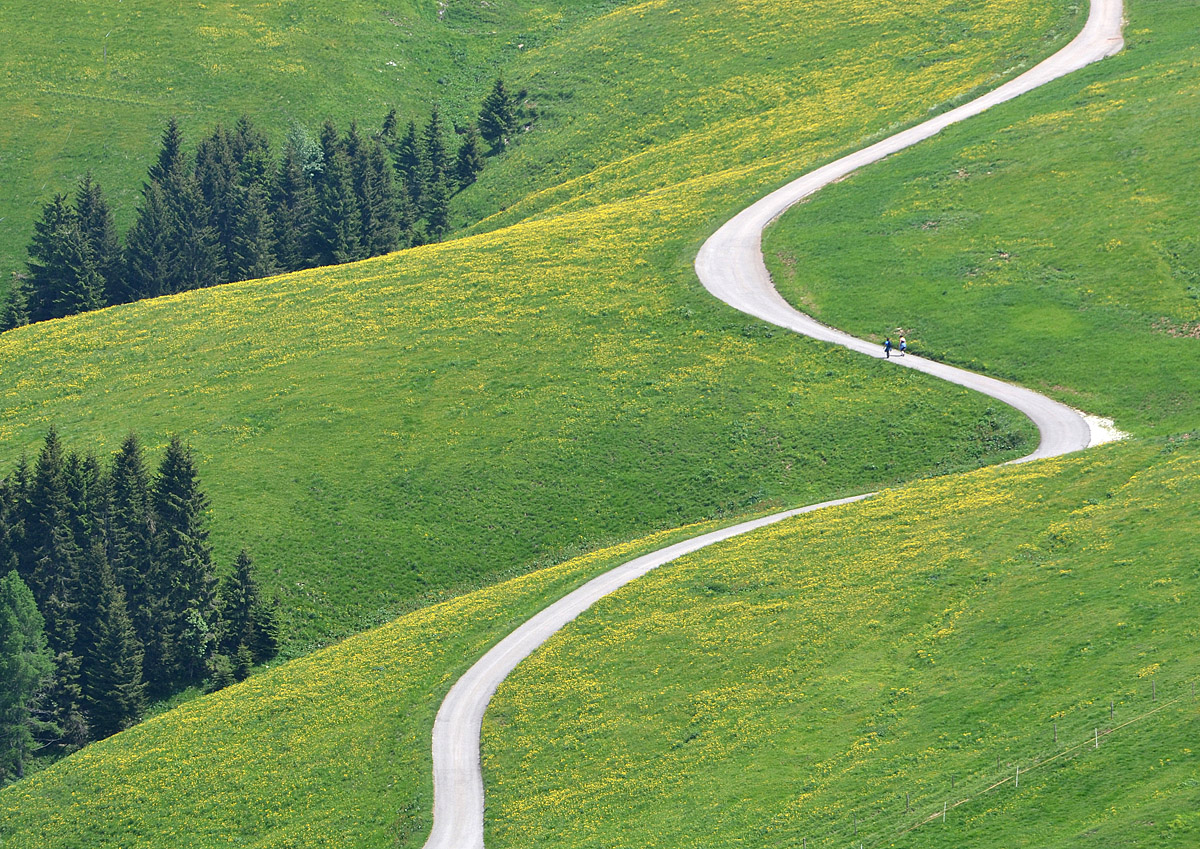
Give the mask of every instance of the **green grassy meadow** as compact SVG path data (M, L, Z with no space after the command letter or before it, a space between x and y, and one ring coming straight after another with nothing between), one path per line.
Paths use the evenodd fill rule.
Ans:
M1192 130L1200 113L1200 49L1192 36L1200 21L1200 11L1193 2L1128 2L1127 51L957 127L829 188L782 219L769 233L764 252L784 294L828 323L874 339L903 327L914 350L1030 386L1137 433L1164 434L1192 430L1200 419L1200 248L1194 224L1200 212L1200 174Z
M93 169L113 205L122 233L133 220L147 168L157 154L159 137L168 117L175 115L191 141L220 121L229 125L245 112L278 143L294 121L316 132L327 116L346 127L353 118L374 129L393 106L403 120L426 121L431 103L439 103L448 120L472 120L497 73L523 52L533 49L584 18L604 12L612 2L586 3L576 0L424 3L369 0L193 3L66 0L50 3L14 0L0 6L0 32L5 33L5 50L0 55L0 100L6 115L0 131L0 289L8 290L10 272L23 270L34 220L55 192L72 192L79 177Z
M712 227L749 197L899 121L909 121L992 80L1032 43L1049 52L1079 21L1065 7L988 2L958 8L946 19L828 0L797 21L789 3L735 8L704 1L683 14L666 2L621 9L579 25L522 58L546 78L578 76L566 117L547 110L545 125L484 173L522 175L535 152L554 161L560 132L572 138L576 153L562 168L595 170L585 177L528 176L532 201L508 208L517 225L488 219L479 235L370 261L136 304L18 330L0 338L0 463L34 449L52 421L75 448L108 452L133 428L153 447L177 431L191 441L211 492L217 559L228 562L244 544L282 599L289 653L295 654L451 593L657 529L770 505L803 503L1013 456L1031 433L1021 417L951 388L774 332L712 302L693 279L691 256ZM631 106L602 121L613 100L611 48L580 54L581 40L628 49L629 90L641 91L664 72L655 51L673 50L679 61L663 109L686 103L693 127L664 128L664 140L632 157L627 149L644 117ZM737 120L729 120L731 89L759 91ZM743 63L710 61L731 38L741 41ZM832 55L853 72L853 84L840 83L821 61ZM915 71L906 57L927 54L944 60ZM770 33L790 36L786 64ZM479 197L504 195L500 184L473 188ZM956 20L959 41L948 41L946 20ZM514 81L536 76L514 65ZM570 114L591 131L576 134ZM994 13L996 30L978 25Z
M675 561L602 601L549 641L501 686L484 721L484 767L488 791L487 846L642 847L831 846L957 847L1193 846L1200 837L1200 703L1190 688L1200 681L1196 502L1200 497L1200 451L1191 439L1118 444L1059 460L976 472L908 486L855 505L803 516Z
M457 200L464 238L356 264L157 299L0 334L0 463L34 449L51 421L72 447L106 452L132 427L154 448L179 431L192 442L212 498L218 557L228 560L243 543L283 599L289 655L307 654L102 741L0 792L0 846L421 846L430 827L429 733L440 699L460 672L520 620L610 565L709 525L688 525L887 485L884 496L798 519L681 559L605 600L521 665L484 721L489 846L1194 846L1200 833L1196 505L1200 474L1183 338L1103 323L1130 314L1189 319L1178 290L1132 285L1083 241L1074 267L1051 256L1102 218L1082 216L1045 235L1054 215L1037 215L1054 146L1035 129L1111 152L1107 120L1137 114L1145 149L1187 89L1181 3L1130 8L1129 52L831 188L782 221L767 249L791 294L828 321L863 333L890 331L908 318L867 312L878 290L846 287L863 277L892 214L948 223L894 228L913 281L960 252L980 269L969 280L1021 265L1025 247L1097 295L1044 320L1058 336L1020 369L1002 357L1033 337L1010 335L981 288L1006 291L1032 334L1048 289L998 277L908 334L920 350L984 366L1114 416L1137 438L1056 461L948 475L1028 451L1027 423L955 388L763 327L711 301L691 272L695 249L725 216L807 169L996 82L1066 42L1083 13L1065 3L822 0L797 12L795 4L657 1L603 9L479 6L510 39L444 85L486 85L501 61L512 81L528 87L544 118ZM929 165L955 191L1007 178L1010 242L968 234L989 216L962 216L963 240L939 254L914 242L953 231L951 212L972 197L906 207L896 174L921 188L924 172L908 158L958 141ZM1156 182L1154 233L1185 242L1186 148L1130 158ZM1122 362L1098 367L1080 353L1068 317L1108 343L1131 334L1141 345ZM1105 183L1067 175L1083 211ZM436 11L421 7L421 25L440 33ZM315 651L346 632L391 622Z
M432 791L429 737L440 700L472 660L528 617L597 574L631 558L712 527L696 526L626 543L401 616L382 627L259 674L242 683L184 705L98 743L0 793L0 840L5 847L259 846L266 847L382 846L420 847L429 833Z

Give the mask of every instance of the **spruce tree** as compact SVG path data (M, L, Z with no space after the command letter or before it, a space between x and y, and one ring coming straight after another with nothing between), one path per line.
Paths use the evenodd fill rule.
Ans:
M148 181L157 183L161 186L165 186L171 176L178 173L182 173L186 168L182 149L183 141L183 136L177 120L173 115L169 120L161 138L160 151L155 163L150 168L148 174Z
M266 190L260 183L252 183L241 195L235 229L231 270L231 280L256 279L271 276L279 271L274 252L275 230L269 211Z
M124 286L121 296L130 301L157 296L169 292L173 273L172 262L172 238L173 226L161 185L153 180L143 184L143 197L135 222L127 233L124 257Z
M395 204L397 225L397 247L406 247L416 243L415 232L417 212L403 180L398 178L393 183L396 200Z
M143 652L127 609L124 592L116 582L98 542L87 559L95 566L92 575L88 615L81 629L80 647L82 704L87 715L92 738L101 739L129 727L139 719L145 704L145 686L142 673Z
M155 525L151 500L150 479L140 442L134 433L127 436L113 461L109 477L110 507L108 522L108 559L116 581L123 590L138 640L147 652L144 660L146 680L161 681L166 679L165 660L161 652L165 639L162 627L168 584L167 576L159 574L153 552L153 532Z
M67 470L70 459L64 450L55 428L51 427L36 463L29 489L29 512L26 522L26 549L32 561L27 581L45 621L47 641L55 662L55 673L35 700L34 713L43 724L43 736L38 738L41 744L69 750L86 742L87 729L80 705L81 692L79 682L80 661L75 653L81 603L80 572L82 553L77 545L72 518L77 506L71 502Z
M430 185L423 200L423 213L426 223L425 235L428 242L435 242L441 239L449 228L449 208L450 192L446 180L438 180Z
M375 256L390 252L396 248L399 237L397 198L390 164L381 143L376 139L368 143L364 141L356 148L350 144L347 149L356 151L352 169L356 197L359 205L365 255Z
M172 683L190 684L199 681L204 673L215 642L213 630L216 623L216 583L211 561L206 513L208 501L200 486L195 463L190 452L178 437L172 437L153 486L153 502L156 521L155 547L156 571L168 578L163 616L166 639L163 651Z
M92 260L75 211L68 206L65 196L58 194L43 210L42 216L35 224L35 232L28 249L28 312L31 322L61 317L96 308L103 304L103 281Z
M234 264L234 245L239 187L239 176L230 133L219 123L209 136L201 140L197 148L195 166L195 180L204 201L207 225L211 226L226 266L232 268Z
M432 110L429 121L425 128L422 140L422 146L424 155L422 164L425 170L424 180L426 185L446 180L450 170L450 162L444 135L444 127L438 107L435 105Z
M8 295L0 312L0 331L8 330L29 324L28 302L29 298L29 287L26 275L14 272L11 286Z
M235 561L232 572L223 578L220 591L221 617L220 652L235 660L241 649L248 649L255 663L271 659L277 652L277 629L273 610L263 599L253 572L253 563L244 548Z
M449 227L449 201L454 189L450 184L449 164L439 111L435 106L425 130L422 141L421 179L423 191L420 203L420 212L426 223L426 239L432 242L440 240Z
M0 577L0 785L9 780L23 778L25 764L32 750L36 732L39 737L45 730L33 717L31 707L35 694L47 684L53 672L53 659L45 638L42 617L31 592L14 570Z
M253 123L248 115L243 114L236 123L230 139L234 159L238 172L238 183L243 190L257 184L265 190L269 189L274 167L269 140Z
M0 567L0 571L16 569L27 585L32 573L33 557L28 543L27 526L30 514L30 497L32 473L26 456L22 454L14 471L0 483Z
M308 266L307 258L313 253L313 229L315 205L315 194L312 181L305 170L303 154L299 148L290 143L285 148L279 170L273 186L271 212L275 237L273 250L279 267L286 271L294 271Z
M468 127L457 153L455 167L455 176L460 187L465 187L474 183L484 164L484 156L479 144L479 135L473 127Z
M63 272L61 286L53 302L52 317L66 316L97 309L105 305L105 281L94 263L90 249L82 232L77 218L72 219L69 229L63 235L61 260Z
M391 252L399 246L401 237L401 222L400 201L389 158L383 146L378 140L372 144L369 158L372 192L370 200L373 210L373 228L369 236L370 254L379 255Z
M315 237L317 265L339 264L364 258L361 235L361 218L352 180L351 166L345 149L332 122L327 121L322 129L321 140L324 162L323 170L317 182L317 197Z
M410 121L405 134L398 143L395 154L395 167L407 193L409 199L414 206L420 203L422 192L422 170L423 148L419 140L415 122Z
M99 183L94 180L92 173L88 171L77 186L75 210L83 236L93 264L103 281L105 305L123 303L130 299L124 282L120 243L113 215Z
M173 293L217 285L226 281L224 253L216 230L209 221L209 208L192 173L183 172L173 176L165 188L165 197L172 214L171 248L172 272L169 278L169 291Z
M502 78L498 77L491 91L484 99L478 121L480 135L490 144L493 153L499 152L507 143L507 137L517 125L517 114L515 101L505 85Z
M78 572L80 553L72 524L72 516L75 508L70 499L67 474L68 456L63 447L56 429L52 426L49 430L36 462L29 488L29 513L26 519L26 542L28 563L24 564L23 573L46 620L47 634L51 648L56 652L73 650L75 634L74 607L78 599Z
M398 141L398 116L395 108L390 108L382 123L379 135L380 140L389 148Z
M143 194L148 214L154 186L158 187L161 209L154 210L157 220L147 220L146 233L130 233L128 239L127 262L130 284L158 290L154 294L169 294L224 283L225 259L216 228L212 224L210 209L193 168L187 167L182 151L183 137L176 120L171 118L164 133L159 157L149 171ZM148 256L144 252L158 245L160 233L163 253L151 250ZM156 282L147 279L150 274L163 274ZM210 175L214 187L219 181L217 177ZM221 155L213 154L213 161L221 160Z

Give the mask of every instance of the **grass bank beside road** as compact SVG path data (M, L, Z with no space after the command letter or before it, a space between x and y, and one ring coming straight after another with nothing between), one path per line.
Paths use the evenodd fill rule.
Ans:
M947 847L1073 846L1085 832L1104 845L1186 846L1200 838L1200 756L1195 749L1200 707L1189 688L1200 676L1195 609L1200 588L1194 506L1200 498L1200 446L1190 440L1120 443L1080 455L917 483L860 503L793 519L670 563L591 608L519 667L500 688L485 719L483 753L488 792L487 846L666 847L848 845ZM943 808L954 805L945 822L904 832Z
M765 239L764 254L784 297L826 322L871 339L904 329L913 350L1029 386L1086 411L1115 418L1119 427L1139 433L1162 434L1191 430L1200 419L1200 248L1194 224L1200 214L1200 176L1192 130L1200 118L1200 59L1193 36L1200 21L1195 3L1130 1L1125 52L969 121L832 186L782 218Z
M985 84L1035 47L1049 53L1075 21L1064 5L980 1L955 9L950 34L936 4L879 7L854 0L824 0L800 18L788 2L735 7L705 0L683 12L664 2L621 10L564 30L521 59L526 77L568 81L575 94L514 150L484 172L508 175L531 196L507 211L519 224L354 265L195 292L22 329L0 337L0 463L34 447L52 421L78 450L111 451L132 427L154 448L175 431L192 443L211 494L218 561L228 562L244 544L281 598L290 654L383 620L416 603L650 531L769 504L805 504L923 475L1015 456L1030 430L1019 416L963 392L768 329L714 302L696 283L691 265L695 249L716 223L758 193L878 131ZM650 102L688 117L638 141ZM508 184L487 184L477 196L502 197ZM565 171L532 166L535 155L559 162ZM940 59L930 67L910 67L912 54ZM662 50L678 58L670 71L654 58ZM720 56L732 39L744 63Z

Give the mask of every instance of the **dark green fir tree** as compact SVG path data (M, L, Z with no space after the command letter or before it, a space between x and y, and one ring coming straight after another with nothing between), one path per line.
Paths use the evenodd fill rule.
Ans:
M35 718L31 709L36 693L47 685L53 672L54 664L43 630L43 620L31 592L15 571L9 571L0 578L0 784L23 777L25 764L30 756L36 739L44 734L46 727Z
M155 516L155 571L166 578L166 597L161 616L166 639L160 653L165 657L169 683L193 684L202 678L215 645L216 605L216 582L211 560L206 512L209 502L200 487L197 470L191 452L178 437L172 437L154 483L152 496Z
M493 153L499 152L507 143L509 134L516 128L518 118L515 100L505 85L502 78L498 77L492 89L484 99L479 116L478 125L480 134L490 145Z

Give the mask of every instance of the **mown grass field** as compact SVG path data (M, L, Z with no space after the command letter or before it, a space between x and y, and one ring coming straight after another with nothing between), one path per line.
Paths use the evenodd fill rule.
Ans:
M800 503L996 459L1029 431L1024 421L965 393L767 330L710 301L690 271L693 251L714 224L753 195L873 134L991 81L1034 44L1047 53L1079 22L1064 6L991 1L953 8L867 8L856 0L827 0L799 19L790 4L692 4L685 14L667 2L622 8L522 57L525 77L574 77L573 122L560 116L489 171L519 174L535 153L555 162L560 129L577 151L560 166L568 172L593 169L508 210L520 223L456 241L355 265L186 294L23 329L0 336L0 461L32 449L52 421L75 447L108 451L133 427L153 446L174 430L191 440L212 495L218 559L227 561L245 544L283 600L287 638L292 654L453 591L643 533L768 504ZM648 88L690 124L665 126L653 147L637 142ZM630 59L622 64L608 47L581 53L576 39L624 45ZM744 63L713 60L734 39ZM535 188L562 178L539 171L528 178ZM667 79L656 50L678 59ZM913 55L942 60L913 69Z
M1200 112L1200 50L1193 36L1200 23L1200 8L1189 2L1128 2L1127 51L971 121L842 182L788 214L769 234L764 252L785 296L834 326L880 339L904 327L915 350L1028 385L1092 413L1113 417L1123 429L1150 435L1192 430L1200 419L1200 250L1194 226L1200 211L1200 173L1193 129Z
M674 562L597 604L526 662L501 686L484 722L484 762L488 793L488 846L642 847L785 846L1009 847L1014 846L1193 846L1200 837L1200 703L1189 688L1200 679L1196 504L1200 496L1200 449L1194 439L1120 444L1055 461L972 473L909 486L856 505L804 516Z
M133 220L146 170L157 154L158 140L168 116L175 115L192 141L219 121L228 125L246 112L278 142L294 121L316 132L327 116L346 127L351 118L376 129L391 106L404 119L426 120L432 102L441 104L445 118L463 121L473 118L497 73L523 51L533 49L588 16L603 13L613 2L505 0L501 3L449 0L445 3L368 0L194 3L63 0L51 3L11 0L0 5L0 27L6 46L0 57L0 100L6 116L0 134L0 290L8 290L10 272L23 270L33 222L54 192L71 192L82 173L92 168L113 203L121 231Z

